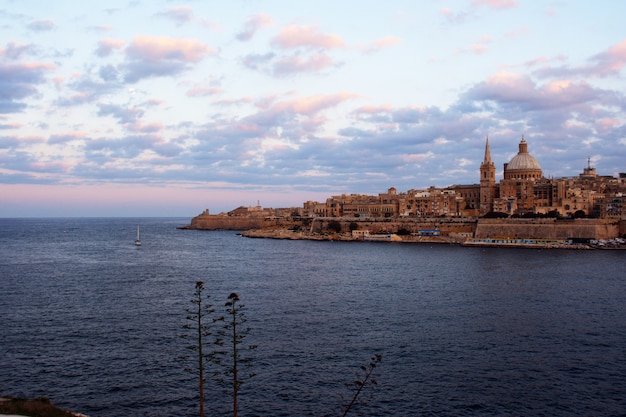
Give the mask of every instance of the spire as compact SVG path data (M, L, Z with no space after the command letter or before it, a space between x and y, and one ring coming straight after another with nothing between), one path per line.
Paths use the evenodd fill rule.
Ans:
M484 163L487 164L491 163L490 147L489 144L488 137L487 135L486 142L484 159Z

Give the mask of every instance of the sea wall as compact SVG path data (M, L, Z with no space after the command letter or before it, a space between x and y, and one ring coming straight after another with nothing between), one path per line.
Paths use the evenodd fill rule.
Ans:
M540 239L593 239L598 240L615 238L619 236L619 222L614 220L590 219L575 219L571 220L543 219L479 219L475 234L476 239L496 238L511 239L521 238Z

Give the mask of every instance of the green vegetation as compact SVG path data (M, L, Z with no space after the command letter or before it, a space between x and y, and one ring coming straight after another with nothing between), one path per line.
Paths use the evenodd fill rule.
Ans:
M335 220L330 220L327 225L327 229L333 231L337 233L340 233L342 228L341 224L339 221Z

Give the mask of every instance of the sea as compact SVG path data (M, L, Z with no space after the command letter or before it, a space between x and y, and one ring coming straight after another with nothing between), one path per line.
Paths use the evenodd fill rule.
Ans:
M199 386L196 364L189 356L189 329L185 329L197 281L204 281L206 301L220 313L232 292L237 292L246 319L241 346L257 345L257 349L247 351L254 376L245 373L238 397L239 416L339 416L353 397L355 382L362 380L373 356L382 356L348 415L375 416L626 416L626 251L489 248L474 248L443 244L252 239L240 236L236 231L198 231L177 229L191 222L186 218L0 218L0 396L48 398L53 404L93 417L148 416L198 416ZM206 416L232 416L232 399L214 377L215 364L206 364L205 407ZM142 246L133 245L138 224L141 230ZM206 345L205 354L216 346Z

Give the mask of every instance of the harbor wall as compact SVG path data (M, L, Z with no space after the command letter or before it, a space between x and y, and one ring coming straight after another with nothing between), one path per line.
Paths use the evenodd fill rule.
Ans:
M541 239L593 239L598 240L611 239L619 236L619 222L614 220L592 219L575 219L571 220L543 219L481 219L478 223L474 238L479 239L493 238L514 239L518 238Z

